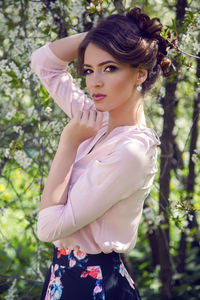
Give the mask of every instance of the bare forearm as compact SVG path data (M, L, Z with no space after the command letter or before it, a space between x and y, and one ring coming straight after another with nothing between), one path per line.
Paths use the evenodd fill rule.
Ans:
M67 201L67 195L69 187L69 183L74 162L78 148L78 144L70 144L70 142L64 145L60 142L55 156L51 166L47 181L44 188L41 201L40 210L51 206L56 205L65 204Z
M56 205L65 204L67 201L68 192L70 179L73 166L78 148L81 143L89 138L96 135L101 126L103 118L103 113L93 110L87 110L83 111L79 110L70 121L64 128L60 137L60 142L49 173L48 178L43 191L40 209L41 210L48 207Z
M84 33L76 34L59 40L53 41L55 42L50 43L49 47L57 57L64 61L68 62L73 61L76 57L77 59L78 48L80 44L85 37L87 33L86 32Z

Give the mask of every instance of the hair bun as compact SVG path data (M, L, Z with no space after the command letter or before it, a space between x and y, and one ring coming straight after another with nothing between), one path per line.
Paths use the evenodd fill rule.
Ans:
M136 8L131 9L126 15L126 17L130 19L136 23L140 31L142 37L144 38L157 39L160 35L162 27L162 25L159 18L154 18L150 19L148 15L141 12L141 9L136 7ZM154 24L157 20L158 24Z
M158 46L157 61L157 65L160 65L161 71L162 69L163 76L169 76L174 70L170 60L166 57L167 53L167 47L171 48L173 47L173 43L170 44L168 40L164 39L161 34L162 25L159 18L154 18L150 19L150 17L146 14L142 13L141 9L136 7L132 9L126 14L126 17L133 21L137 26L140 31L141 37L141 38L148 39L156 41ZM170 37L170 32L168 32L168 36Z
M172 66L171 60L164 56L160 63L161 68L163 73L163 76L168 77L174 70Z

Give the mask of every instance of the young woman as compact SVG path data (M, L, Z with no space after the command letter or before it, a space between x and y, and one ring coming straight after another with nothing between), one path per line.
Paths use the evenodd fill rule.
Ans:
M165 74L170 62L166 57L167 42L160 36L161 26L158 19L151 19L135 7L125 15L111 15L100 23L88 33L77 34L48 44L32 53L32 66L43 84L57 103L71 119L62 132L58 146L43 193L38 221L38 236L40 240L54 243L54 252L53 261L46 278L42 293L41 299L91 300L89 299L126 300L140 299L139 294L121 259L120 254L128 251L135 246L138 227L142 212L144 201L150 191L157 168L156 163L157 147L159 140L151 129L146 126L143 108L143 97L146 91L151 88L159 74ZM85 74L87 88L91 98L86 95L74 85L71 75L66 71L67 63L78 57L78 74Z

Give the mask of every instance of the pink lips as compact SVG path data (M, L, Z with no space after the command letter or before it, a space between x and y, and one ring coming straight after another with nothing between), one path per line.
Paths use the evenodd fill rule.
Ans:
M92 97L94 101L98 101L103 100L106 96L106 95L98 93L94 94L92 94Z

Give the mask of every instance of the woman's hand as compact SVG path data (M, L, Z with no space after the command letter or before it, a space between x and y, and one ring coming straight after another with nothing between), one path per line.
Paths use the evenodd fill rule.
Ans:
M70 141L70 144L75 144L73 145L77 146L82 142L87 139L93 136L97 133L101 126L103 118L103 114L104 113L93 110L85 110L87 111L77 113L64 128L60 138L60 143L65 146L65 143Z

